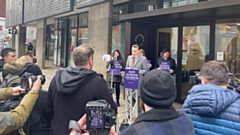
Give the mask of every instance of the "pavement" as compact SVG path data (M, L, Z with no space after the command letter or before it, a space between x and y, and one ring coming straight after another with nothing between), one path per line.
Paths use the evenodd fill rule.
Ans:
M46 81L44 85L41 87L45 90L48 90L48 88L52 79L54 76L57 70L61 69L58 67L53 66L52 61L50 61L46 60L46 69L42 69L43 74L45 75ZM121 87L120 102L120 107L118 107L118 119L120 123L122 122L125 116L125 102L123 98L123 87ZM177 103L175 103L174 102L173 107L177 109L181 109L182 107L182 105Z

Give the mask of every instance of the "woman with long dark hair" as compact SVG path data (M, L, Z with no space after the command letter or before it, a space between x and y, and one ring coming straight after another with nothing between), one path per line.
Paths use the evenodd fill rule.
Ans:
M119 75L113 75L113 86L111 87L115 87L116 93L116 101L118 106L120 106L119 100L120 98L120 84L122 80L122 78L121 74ZM121 55L120 51L116 49L117 50L114 50L112 55L113 59L112 59L111 63L116 63L114 62L118 61L120 65L120 70L123 71L124 69L124 62ZM109 74L109 81L111 81L111 74ZM110 63L107 65L108 68Z

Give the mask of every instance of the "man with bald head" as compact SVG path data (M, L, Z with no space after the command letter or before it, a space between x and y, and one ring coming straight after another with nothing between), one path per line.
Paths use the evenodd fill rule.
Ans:
M52 118L51 125L51 135L66 135L70 133L68 129L68 125L70 120L76 120L81 118L85 113L85 107L87 102L102 99L106 100L116 112L117 111L117 107L107 86L107 84L103 78L99 76L96 72L92 70L93 65L93 61L94 51L93 47L87 44L83 44L75 48L73 52L73 59L75 67L70 66L64 69L59 70L54 77L51 82L48 91L48 108L50 112L48 116Z

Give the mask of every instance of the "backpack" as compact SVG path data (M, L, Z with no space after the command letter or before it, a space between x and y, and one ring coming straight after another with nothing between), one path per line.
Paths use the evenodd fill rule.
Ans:
M21 85L18 83L12 84L9 86L10 83L15 80L21 77L17 75L18 76L14 76L8 79L4 79L1 84L0 87L1 88L11 87L15 87Z
M3 101L0 101L0 112L7 112L17 107L19 104L23 96L24 95L18 95L20 96L13 97ZM14 76L8 79L4 79L0 87L0 88L4 88L9 87L9 84L13 81L21 77L19 76ZM11 84L10 88L11 87L19 86L19 83L14 83L16 84Z

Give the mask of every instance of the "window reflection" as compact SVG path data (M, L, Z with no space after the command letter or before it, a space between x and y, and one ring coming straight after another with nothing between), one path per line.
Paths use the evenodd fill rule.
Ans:
M190 81L190 76L195 75L195 71L200 71L200 70L202 66L206 61L209 56L209 52L210 30L210 26L190 26L188 27L184 27L183 30L182 57L182 99L184 100L188 94L188 92L194 84L193 83L189 83Z
M112 27L112 50L118 49L120 51L123 58L124 60L125 58L125 23L121 23L123 24L116 25Z
M239 73L240 71L240 30L240 22L236 22L238 23L230 23L216 24L216 29L215 34L216 32L215 45L215 58L216 60L225 61L229 68L229 72L234 73ZM224 55L221 55L222 54Z

